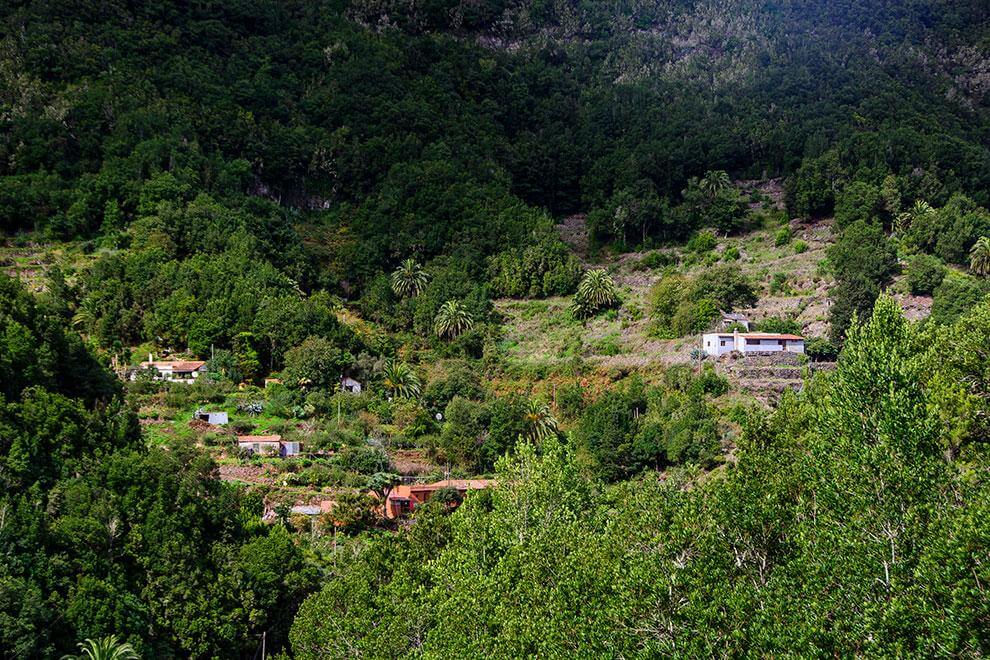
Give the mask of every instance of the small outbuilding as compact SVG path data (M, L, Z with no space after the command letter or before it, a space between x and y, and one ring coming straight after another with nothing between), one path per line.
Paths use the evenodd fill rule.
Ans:
M362 389L361 383L353 378L346 376L341 379L341 389L346 392L357 394L361 393Z
M750 322L748 318L745 314L734 312L721 312L721 318L716 329L723 332L730 332L737 327L741 327L744 331L749 332L750 328Z
M222 426L228 424L229 421L227 412L210 412L201 410L197 410L194 416L194 418L208 423L212 425Z
M278 455L282 457L289 457L301 454L302 442L290 442L283 440L280 435L275 434L273 435L245 435L236 437L239 448L248 450L251 454L261 454Z

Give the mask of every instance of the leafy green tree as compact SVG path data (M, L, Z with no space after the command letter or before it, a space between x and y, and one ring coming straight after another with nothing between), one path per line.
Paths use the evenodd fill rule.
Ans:
M839 341L852 322L853 315L857 315L861 322L866 320L872 311L873 304L883 287L888 284L897 269L898 263L895 251L880 226L858 221L846 229L835 244L829 248L829 259L834 270L836 282L830 293L832 304L829 314L831 339Z
M936 323L945 324L954 322L965 314L976 305L990 292L984 280L953 271L949 271L943 279L940 285L934 290L931 317Z
M521 248L510 248L492 257L489 268L489 276L494 293L501 296L537 298L554 295L565 295L573 292L582 274L579 260L556 235L547 230L531 245Z
M844 187L841 192L837 195L835 207L835 224L841 230L859 221L868 223L883 221L885 213L885 208L880 189L868 183L860 181L853 181Z
M380 502L386 501L389 494L395 486L402 482L401 476L397 474L388 472L377 472L367 478L366 489L376 494Z
M287 383L304 388L333 389L338 386L344 369L353 363L353 356L330 341L320 337L309 337L298 346L287 351L285 355L285 368L283 372Z
M919 254L911 258L906 270L906 278L910 291L917 295L930 295L942 282L946 274L946 268L939 259L931 255Z

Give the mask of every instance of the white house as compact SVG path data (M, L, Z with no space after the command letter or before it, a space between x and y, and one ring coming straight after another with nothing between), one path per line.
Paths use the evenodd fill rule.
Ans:
M203 374L207 372L206 361L174 360L154 361L153 356L149 354L149 360L140 364L142 369L152 369L156 372L154 379L175 382L192 383ZM132 373L131 380L135 379L137 373Z
M733 352L744 354L776 352L804 353L804 337L790 334L749 332L741 333L737 332L723 333L704 333L702 340L703 349L706 354L716 357Z

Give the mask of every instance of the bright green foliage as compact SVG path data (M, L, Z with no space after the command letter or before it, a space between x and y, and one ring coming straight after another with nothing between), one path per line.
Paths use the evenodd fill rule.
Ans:
M261 513L251 498L215 479L215 464L198 449L178 442L167 449L145 450L135 418L123 402L114 380L70 335L65 335L54 320L68 318L66 311L45 310L10 279L0 278L1 365L7 365L0 404L0 509L5 512L0 538L0 647L14 657L54 657L73 648L80 637L100 641L112 633L145 656L205 656L251 653L256 634L265 629L276 646L282 638L297 602L309 590L313 577L287 533L277 528L270 532L255 523Z
M550 440L539 451L527 443L499 464L493 490L471 494L453 516L428 508L405 533L377 538L302 606L291 636L297 658L348 657L358 654L404 657L637 656L900 655L979 655L988 643L983 623L990 610L982 591L990 576L986 555L990 549L990 483L966 459L982 465L985 455L970 452L983 429L944 423L957 411L978 412L987 383L986 359L979 357L990 317L982 307L958 327L932 338L904 320L893 300L883 297L867 323L851 328L837 370L817 381L799 396L787 395L773 414L754 413L746 424L733 465L699 480L689 472L671 473L662 481L652 476L609 486L587 473L582 452ZM624 407L611 400L599 413L619 421Z
M936 323L952 323L962 316L983 299L990 291L986 281L978 278L949 270L939 286L934 290L931 317Z
M558 424L549 405L533 399L529 401L525 415L525 424L526 430L523 437L529 442L539 445L558 434Z
M829 250L829 258L835 275L836 283L830 293L832 304L829 312L830 332L833 341L839 341L852 322L853 316L857 315L860 321L867 319L872 310L874 302L884 286L889 283L897 268L896 252L880 226L857 221L844 230L839 239Z
M971 199L963 195L953 195L943 207L936 209L921 201L915 204L904 220L907 225L903 239L909 244L922 251L934 254L947 263L962 265L968 265L970 261L970 252L979 237L990 234L990 212L980 207Z
M704 271L691 280L679 275L666 276L651 289L651 310L652 332L662 338L673 338L707 330L717 318L720 312L750 305L756 301L756 290L737 265L723 264Z
M946 268L939 259L931 255L919 254L911 258L906 270L906 279L911 293L918 295L930 295L941 283L946 275Z
M439 309L434 320L434 333L442 339L453 339L471 329L474 324L474 318L462 302L454 300L447 300Z
M603 269L593 269L586 272L580 282L574 297L573 306L576 315L580 318L588 318L605 309L613 307L619 302L618 294L611 276Z
M63 656L62 660L138 660L139 656L130 644L120 642L114 635L97 639L87 639L78 644L80 652L75 655L69 655Z
M418 398L421 392L421 381L413 368L407 363L389 359L384 366L382 376L382 384L389 396L397 398Z
M780 247L789 243L792 238L792 233L789 227L783 227L776 232L774 240L775 246Z
M522 248L511 248L492 257L489 270L491 285L496 295L523 298L538 298L572 293L580 278L582 271L578 260L558 238L548 233L532 245Z
M990 239L985 236L981 236L975 243L970 250L970 269L975 273L984 277L990 274Z
M377 495L380 501L385 501L390 491L397 485L401 483L402 479L400 475L389 472L377 472L368 477L366 488Z
M412 258L408 258L391 274L391 284L393 292L401 298L413 297L421 293L428 281L428 275L424 269Z
M835 223L837 228L844 229L856 222L864 222L869 223L882 221L884 206L880 191L876 186L860 181L855 181L844 187L837 197L835 208Z
M353 356L330 341L320 337L309 337L298 346L286 351L283 375L286 383L299 388L335 389L340 382L344 369L353 363Z
M705 231L696 232L686 244L686 249L692 252L701 254L709 252L717 246L718 241L714 234L710 231Z
M793 334L800 335L803 331L801 324L795 320L790 318L776 317L768 317L756 323L755 329L761 332L774 333Z

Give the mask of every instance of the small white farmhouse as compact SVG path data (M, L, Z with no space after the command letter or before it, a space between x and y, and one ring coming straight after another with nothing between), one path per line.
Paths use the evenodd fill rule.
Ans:
M732 333L707 333L703 335L702 340L703 349L706 354L717 357L734 351L744 354L776 352L804 353L804 337L790 334L749 332L744 333L734 332Z
M207 372L206 361L176 360L154 361L153 355L149 355L149 360L140 364L141 368L154 370L154 379L173 382L192 383L201 375ZM136 377L136 372L132 372L131 377L133 381Z

